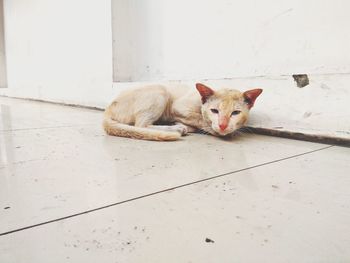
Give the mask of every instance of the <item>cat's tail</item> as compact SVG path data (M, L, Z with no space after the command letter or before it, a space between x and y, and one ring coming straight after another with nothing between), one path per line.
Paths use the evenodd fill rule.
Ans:
M146 140L157 141L171 141L178 140L181 136L181 134L177 132L155 130L147 128L137 127L116 122L109 117L107 115L103 122L103 126L106 133L110 135L130 138Z

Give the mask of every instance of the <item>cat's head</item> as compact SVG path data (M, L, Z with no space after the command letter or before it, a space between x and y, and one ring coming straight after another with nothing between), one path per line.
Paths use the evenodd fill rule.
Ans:
M222 89L215 91L202 83L197 83L196 87L201 96L202 102L202 109L201 109L203 118L207 126L204 130L214 135L220 136L224 136L232 133L243 126L247 122L249 111L253 106L257 97L262 93L263 89L254 89L246 91L242 93L239 91L232 89Z

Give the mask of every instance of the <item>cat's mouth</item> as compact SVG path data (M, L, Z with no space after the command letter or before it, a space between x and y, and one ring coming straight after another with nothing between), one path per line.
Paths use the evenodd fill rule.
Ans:
M222 137L235 133L238 129L226 129L222 131L219 127L211 126L213 125L208 125L206 128L202 129L204 131L215 136Z
M222 137L230 135L236 135L242 133L242 129L246 129L239 125L235 125L233 128L232 125L230 129L229 126L227 129L223 130L220 129L220 127L212 126L211 129L213 132L212 134L216 136L220 136Z
M232 131L228 131L220 132L219 135L222 136L226 136L235 132L234 130Z
M226 136L235 132L235 130L232 130L228 129L223 131L218 128L214 128L213 126L212 130L213 130L215 134L212 135L221 136Z

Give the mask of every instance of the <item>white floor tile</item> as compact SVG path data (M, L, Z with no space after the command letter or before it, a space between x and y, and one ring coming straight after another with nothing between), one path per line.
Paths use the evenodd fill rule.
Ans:
M350 262L350 190L350 148L333 147L327 149L218 178L136 200L98 211L0 237L0 262L128 262L166 262L170 263L186 262L199 263L216 262L346 262ZM291 147L287 141L254 136L239 142L228 143L202 137L189 137L183 142L175 143L176 152L184 152L183 145L189 150L198 151L198 156L212 156L196 159L192 163L193 155L183 155L188 162L199 169L186 174L184 170L177 169L178 173L168 171L166 167L147 173L151 181L141 180L132 187L122 173L116 173L115 187L122 193L138 191L143 187L148 189L153 184L164 184L164 179L173 182L175 178L198 175L203 167L212 165L209 171L220 163L216 156L227 152L232 159L227 168L234 168L235 158L245 155L246 164L251 163L253 159L271 156L278 146L285 155ZM142 150L156 146L145 143L138 145L128 142L128 149L141 154ZM113 146L122 145L123 140L108 140L112 154L120 153ZM161 156L165 155L168 144L158 144L155 151ZM66 181L78 183L82 177L69 179L62 174ZM25 193L17 192L18 199L25 198ZM148 160L152 154L142 156L141 160ZM209 142L215 144L209 148L205 143ZM260 148L264 145L266 148L263 154ZM139 165L143 169L145 164L141 161ZM47 178L53 179L48 171ZM100 175L105 176L101 167ZM90 192L90 188L86 193L86 198ZM70 195L82 193L78 191ZM22 213L32 213L28 210ZM107 150L106 155L111 153Z
M164 143L132 140L105 136L99 122L94 126L74 127L0 132L1 153L0 168L0 207L11 207L5 211L0 208L0 233L83 211L133 198L180 185L247 168L325 147L324 145L256 135L244 136L228 141L204 135L194 135L183 138L181 141Z
M193 135L185 137L179 141L164 143L133 140L106 136L101 128L102 112L42 103L0 98L0 262L195 262L260 262L263 257L272 262L345 262L349 260L350 231L349 173L350 149L305 142L255 135L245 135L229 141L209 136ZM61 218L119 202L125 202L107 208L61 220ZM4 233L42 223L43 225L8 234ZM56 222L44 224L51 220Z

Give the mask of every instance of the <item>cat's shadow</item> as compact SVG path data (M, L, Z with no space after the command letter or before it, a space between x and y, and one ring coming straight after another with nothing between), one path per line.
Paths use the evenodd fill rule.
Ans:
M232 142L243 141L247 139L249 139L256 135L256 134L249 130L245 128L243 129L245 130L241 130L241 129L232 134L226 135L228 136L218 137L218 138L224 141Z
M200 136L211 136L209 137L215 138L222 141L231 142L242 142L247 140L255 136L257 134L251 133L244 133L232 134L225 136L216 136L208 134L203 134L199 133L195 132L197 133L192 133L185 136L185 137L193 135Z

